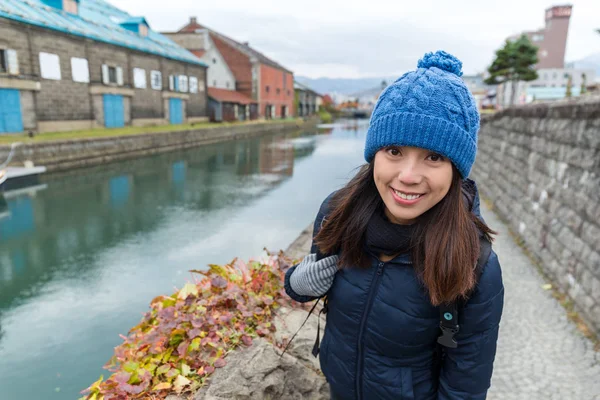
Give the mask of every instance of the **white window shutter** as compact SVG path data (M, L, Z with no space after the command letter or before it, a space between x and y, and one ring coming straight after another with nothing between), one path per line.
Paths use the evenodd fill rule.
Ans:
M121 67L116 67L116 71L117 85L122 86L123 84L123 71Z
M16 50L10 49L6 50L7 60L8 73L13 75L17 75L19 74L19 70L18 57Z
M174 91L174 78L176 78L172 75L170 75L169 78L169 89L170 91Z
M108 85L109 83L109 69L107 65L103 64L102 67L102 83Z

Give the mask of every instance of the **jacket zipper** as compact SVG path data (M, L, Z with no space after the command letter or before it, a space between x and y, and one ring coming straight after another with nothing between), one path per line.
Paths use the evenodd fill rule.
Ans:
M385 263L380 261L377 269L375 273L374 280L371 285L368 300L364 310L359 331L358 344L357 372L356 379L356 384L357 398L358 400L362 399L363 361L363 349L364 345L363 340L363 336L367 317L370 311L372 304L374 295L378 286L383 270Z

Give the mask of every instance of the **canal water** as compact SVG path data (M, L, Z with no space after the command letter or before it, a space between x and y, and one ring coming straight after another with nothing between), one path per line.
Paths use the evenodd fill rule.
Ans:
M138 323L152 298L160 294L170 294L192 277L187 270L201 268L210 263L225 263L237 256L244 259L260 256L264 247L273 250L285 249L314 218L321 202L330 192L344 185L363 162L362 154L367 121L346 121L310 132L297 132L219 144L76 171L72 173L46 176L41 184L5 195L6 202L0 209L0 400L51 400L78 399L80 391L104 374L105 378L110 374L101 368L121 341L119 336Z

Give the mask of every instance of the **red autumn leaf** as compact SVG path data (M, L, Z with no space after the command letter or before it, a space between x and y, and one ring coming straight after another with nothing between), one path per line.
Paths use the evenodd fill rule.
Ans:
M211 285L218 288L223 288L227 287L227 282L223 277L219 276L215 277L211 280Z
M212 366L208 366L204 368L204 370L206 374L210 374L214 372L215 370L216 369Z
M216 368L221 368L227 365L226 361L222 358L220 358L215 361L214 366Z
M243 335L241 339L245 346L250 346L252 345L252 341L251 337L247 336L248 335Z

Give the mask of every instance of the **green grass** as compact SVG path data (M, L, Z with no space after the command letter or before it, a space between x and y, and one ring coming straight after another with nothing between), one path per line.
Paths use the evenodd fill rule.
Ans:
M62 140L87 139L131 135L147 134L153 133L183 131L193 129L209 129L217 127L262 123L293 122L298 120L294 118L288 118L283 120L279 119L275 120L261 120L217 123L205 122L177 125L166 125L141 127L105 128L87 130L56 132L51 132L38 134L31 138L27 136L27 133L0 135L0 144L10 144L14 142L31 143Z

